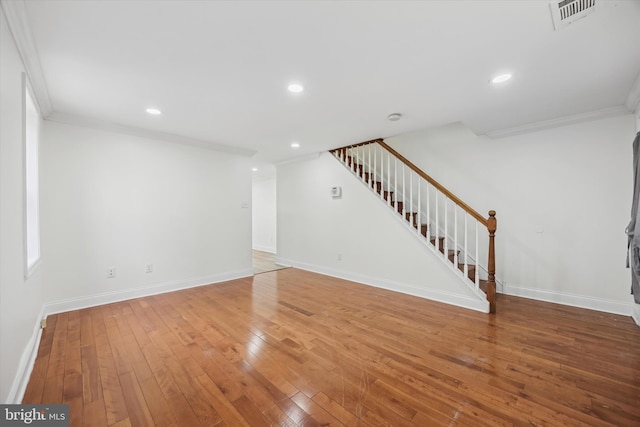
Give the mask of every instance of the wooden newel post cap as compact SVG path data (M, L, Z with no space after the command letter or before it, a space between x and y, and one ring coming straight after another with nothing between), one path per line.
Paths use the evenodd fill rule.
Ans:
M492 233L496 231L497 225L497 221L495 217L496 213L494 209L489 211L489 216L487 224L487 227L490 233Z

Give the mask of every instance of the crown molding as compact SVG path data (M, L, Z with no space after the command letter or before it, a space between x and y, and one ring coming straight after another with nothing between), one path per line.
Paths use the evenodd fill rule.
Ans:
M29 24L24 0L0 0L0 6L4 12L10 30L22 60L39 108L41 113L46 119L53 111L48 92L46 82Z
M633 112L637 112L640 105L640 73L635 81L629 94L627 98L626 104L625 104L628 109Z
M628 114L630 111L625 104L617 106L589 112L574 115L566 116L544 121L536 122L514 127L495 130L486 132L485 135L491 138L500 138L527 133L573 124L586 121L594 120Z
M89 117L56 112L52 112L45 120L106 131L134 136L199 147L241 156L250 157L256 154L256 150L246 149L199 139L191 138L175 134L113 123Z
M318 158L319 158L322 153L323 152L313 152L315 153L306 154L282 160L274 163L275 166L277 167L289 164L303 161L312 160Z

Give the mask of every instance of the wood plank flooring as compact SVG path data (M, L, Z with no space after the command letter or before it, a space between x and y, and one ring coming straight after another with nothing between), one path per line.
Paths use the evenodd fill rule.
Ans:
M494 426L640 426L640 328L626 317L500 295L498 315L488 315L290 268L239 280L49 316L23 403L69 403L72 426Z
M263 251L254 250L252 251L253 273L255 274L259 274L276 270L282 269L287 267L276 264L275 259L276 259L276 255L272 253Z

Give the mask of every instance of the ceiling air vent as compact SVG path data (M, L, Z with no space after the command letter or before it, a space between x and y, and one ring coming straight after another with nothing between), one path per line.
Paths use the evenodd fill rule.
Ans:
M550 5L555 30L558 30L581 18L582 18L594 11L596 0L554 0Z

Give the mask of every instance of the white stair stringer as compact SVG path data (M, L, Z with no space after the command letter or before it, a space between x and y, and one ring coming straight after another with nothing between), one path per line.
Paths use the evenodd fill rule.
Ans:
M448 241L447 250L443 253L439 250L438 241L433 245L428 238L422 235L419 227L415 227L410 220L396 209L395 202L402 201L405 205L404 211L407 212L411 201L408 189L399 185L397 175L394 182L394 171L390 174L385 174L386 170L378 164L374 168L370 153L364 156L356 151L351 152L350 160L348 155L343 158L338 150L332 155L349 170L354 177L362 182L378 200L391 211L395 213L394 217L402 223L405 229L427 247L432 254L448 267L451 272L479 299L486 302L487 297L484 291L448 258L448 250L455 248L460 251L459 259L462 259L465 253L465 248L454 242L454 237L444 232L441 219L435 227L435 218L429 217L428 230L438 230L438 237L443 237ZM468 263L479 269L477 280L487 280L487 268L476 263L478 256L468 255ZM420 216L424 218L426 214L422 203L417 202L413 194L413 211L417 209L421 212ZM377 191L376 184L370 185L375 169L375 180L382 182L381 191ZM389 195L389 201L384 198L385 191L393 191L393 196ZM368 182L365 176L365 172L370 173ZM404 187L409 187L405 178ZM404 195L404 200L398 200ZM424 220L420 225L425 224Z

